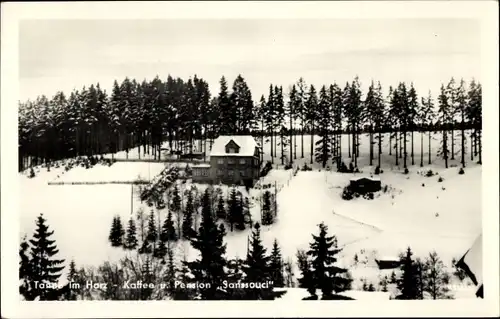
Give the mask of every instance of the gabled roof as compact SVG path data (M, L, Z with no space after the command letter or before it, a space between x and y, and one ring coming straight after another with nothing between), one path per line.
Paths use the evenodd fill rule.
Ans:
M214 142L211 149L210 156L254 156L255 149L258 145L254 138L250 135L238 135L232 136L228 135L224 135L218 137ZM231 140L235 143L240 147L239 153L226 153L226 146Z

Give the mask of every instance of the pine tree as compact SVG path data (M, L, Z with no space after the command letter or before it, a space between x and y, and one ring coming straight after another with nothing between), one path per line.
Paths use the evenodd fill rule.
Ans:
M185 262L193 274L195 281L204 283L207 285L206 289L201 289L200 294L201 299L206 300L213 300L224 299L218 288L226 276L224 269L226 262L224 255L226 251L226 245L222 242L225 235L225 230L222 224L218 228L213 218L211 207L210 193L206 190L203 195L202 200L202 219L198 234L190 239L191 246L195 249L199 251L200 254L196 260L192 262Z
M317 117L317 122L318 132L320 136L320 140L316 141L316 161L322 164L322 167L325 168L329 159L332 157L332 142L330 133L331 129L332 117L332 110L333 106L329 101L325 85L321 87L320 94L319 109Z
M397 282L397 286L401 293L399 298L407 300L412 299L418 299L419 294L418 283L418 275L417 268L415 262L412 258L413 254L409 246L405 255L402 256L401 263L402 276Z
M441 89L441 93L438 98L439 103L439 107L438 111L439 115L439 125L441 126L442 136L442 143L441 148L438 155L441 155L445 161L445 167L448 168L448 156L449 152L448 147L448 140L447 131L449 127L450 121L450 113L449 111L450 107L449 103L449 99L446 93L444 86L442 84Z
M40 300L57 300L61 293L57 286L61 273L64 268L63 264L65 260L54 258L59 251L54 240L49 239L54 233L54 231L49 231L49 228L46 224L46 220L42 214L37 218L36 225L37 227L32 239L29 241L31 248L30 273L29 278L31 289L27 292L28 300L33 300L37 298Z
M191 191L188 191L187 198L186 206L184 212L184 217L182 225L182 236L187 239L191 237L194 234L193 225L194 203L193 194Z
M263 201L262 208L262 214L261 212L262 220L262 225L270 225L274 223L274 218L271 207L271 195L270 191L266 190L263 195L262 200Z
M427 99L422 98L422 101L419 115L421 130L422 137L421 138L421 162L420 166L423 166L423 135L425 130L427 130L428 136L428 164L431 165L431 144L433 128L434 118L434 105L430 91L429 92Z
M172 213L173 212L169 211L167 217L164 222L162 226L162 233L161 231L162 240L166 242L167 241L177 241L178 238L175 229L173 220Z
M466 112L467 102L466 87L465 80L461 79L459 86L456 90L456 111L460 117L459 127L461 132L461 147L460 151L461 155L461 160L462 168L465 168L466 163L465 159L466 147L465 126Z
M343 291L347 280L345 277L341 276L341 274L345 274L347 270L334 265L338 259L335 256L342 250L337 247L337 241L335 236L327 236L328 227L322 222L319 226L320 232L318 236L313 235L313 241L310 245L310 249L307 253L308 256L312 257L311 264L315 287L322 290L323 299L327 299L333 295L333 292L338 293Z
M136 232L137 232L135 223L133 219L134 218L131 218L128 223L128 227L126 233L125 241L124 244L124 248L132 250L137 248L138 244L137 236Z
M307 122L311 138L310 151L310 164L313 164L314 150L314 138L317 118L318 106L318 100L316 91L315 87L311 84L308 94L308 98L305 104L305 109Z
M274 287L284 287L284 275L283 270L284 266L280 248L276 239L273 241L273 246L270 258L270 266L271 278Z
M438 256L436 252L430 252L429 257L425 260L424 275L424 291L430 295L432 299L447 299L450 297L449 292L447 285L449 281L449 275L445 270L444 265L442 261Z

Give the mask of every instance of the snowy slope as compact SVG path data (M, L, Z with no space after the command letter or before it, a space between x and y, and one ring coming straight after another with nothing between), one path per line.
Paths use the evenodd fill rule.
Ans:
M448 267L452 258L461 256L471 244L481 230L481 166L469 162L465 175L459 175L457 166L446 169L435 156L439 141L433 141L433 165L422 168L409 165L410 175L405 175L394 165L394 155L384 154L382 164L384 171L380 176L383 185L389 186L387 193L382 192L373 201L360 198L349 201L342 200L340 195L352 174L341 174L331 171L319 170L319 165L314 163L315 170L306 172L301 171L294 177L291 170L273 169L258 185L277 183L278 219L274 225L263 227L262 236L265 245L270 248L274 239L278 240L285 259L291 258L294 262L297 249L307 249L313 233L318 233L317 224L323 221L328 225L330 234L336 235L339 245L343 247L340 263L350 269L355 280L353 289L359 288L361 278L365 278L376 286L382 275L390 275L390 271L379 271L373 260L381 256L396 256L410 245L417 257L424 257L435 249ZM146 179L151 178L165 166L160 163L122 163L118 162L109 167L98 165L88 170L78 168L65 172L62 168L36 169L37 176L32 179L27 178L27 172L19 174L21 199L20 206L21 235L32 235L36 218L40 213L44 213L59 248L61 257L68 260L74 258L77 264L97 266L106 260L116 260L123 255L123 251L110 247L107 239L113 215L119 214L125 222L141 207L148 213L150 209L137 199L137 186L133 191L132 185L50 186L46 183L53 180L90 181L132 180L140 176ZM245 257L247 249L247 241L251 231L247 230L242 232L229 232L225 239L228 257ZM187 242L179 242L177 249L177 260L196 258L196 253ZM253 198L251 212L254 220L261 219L258 199L263 190L255 187L248 195ZM366 166L366 139L363 135L359 162L364 174L369 174L374 168ZM305 158L300 159L300 144L297 149L298 157L295 165L309 162L309 137L305 136ZM469 288L456 289L456 297L470 298ZM426 177L422 174L431 169L445 179L438 183L438 176ZM188 183L181 184L181 190L195 185L201 193L206 186ZM367 263L352 264L355 253ZM419 147L415 146L416 163L419 163ZM166 210L159 213L160 220L165 219ZM345 155L347 154L347 137L344 136ZM270 143L266 143L264 151L269 152ZM228 187L222 187L223 193L228 193ZM456 165L459 161L453 160L449 165ZM244 188L239 189L246 194Z

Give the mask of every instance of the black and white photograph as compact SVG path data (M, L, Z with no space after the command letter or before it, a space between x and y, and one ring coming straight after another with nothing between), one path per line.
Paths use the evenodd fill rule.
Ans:
M326 302L358 308L360 302L388 308L402 301L448 301L447 308L483 301L482 314L493 314L492 299L498 301L498 227L498 197L498 121L498 86L498 60L498 42L489 47L483 42L495 40L497 14L484 15L495 8L495 2L470 3L462 0L439 11L439 1L422 3L398 1L376 16L376 2L317 2L314 6L299 2L135 3L137 11L118 14L134 3L85 3L53 3L52 11L42 3L25 3L14 12L15 4L2 5L2 17L16 14L15 53L5 56L2 42L2 69L17 69L8 84L2 73L2 95L9 91L9 101L2 99L2 127L9 115L9 132L2 130L2 201L10 196L9 210L2 203L2 231L8 226L9 240L2 235L2 245L13 251L8 276L17 279L9 298L25 307L45 301L57 301L50 316L57 316L57 305L89 301L164 301L154 307L182 301L206 303L213 301L260 301L277 309L300 303L310 308ZM7 213L17 227L5 225ZM17 61L5 61L15 54Z

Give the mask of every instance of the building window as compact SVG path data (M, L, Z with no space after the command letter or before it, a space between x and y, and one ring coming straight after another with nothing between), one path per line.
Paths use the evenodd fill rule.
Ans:
M217 175L219 176L223 175L223 170L217 169Z
M234 171L232 170L228 170L228 174L229 176L233 176L234 175Z
M217 160L217 164L224 164L224 160L225 159L221 158Z
M199 175L199 171L196 169L194 170L193 171L193 176L198 176Z
M240 158L239 163L243 165L246 164L246 160L245 159L241 159Z
M234 159L228 159L228 164L234 164L234 162L235 164Z
M254 164L257 165L259 164L259 160L258 159L254 159Z
M236 153L235 149L233 148L228 148L228 153L234 154L235 153Z

